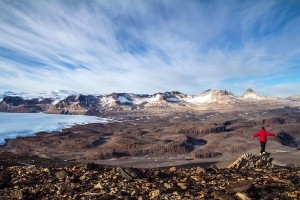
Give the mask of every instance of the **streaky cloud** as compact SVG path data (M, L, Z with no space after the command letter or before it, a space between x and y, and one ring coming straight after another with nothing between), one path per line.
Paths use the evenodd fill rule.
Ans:
M300 36L300 3L296 1L229 1L225 3L221 1L135 1L127 0L118 2L106 1L41 1L26 0L22 1L0 1L0 90L11 90L35 92L49 90L68 89L80 92L102 93L121 92L150 93L161 91L177 90L191 94L196 94L208 88L222 88L239 93L249 87L261 89L261 95L270 94L270 89L285 95L300 93L299 89L278 89L298 86L299 82L296 78L293 82L286 79L280 79L267 82L268 78L299 73Z

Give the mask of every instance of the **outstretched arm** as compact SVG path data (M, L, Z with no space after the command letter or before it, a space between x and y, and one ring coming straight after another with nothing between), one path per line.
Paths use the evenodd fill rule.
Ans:
M273 133L267 132L267 135L270 136L279 136L277 134Z
M252 138L257 137L260 135L260 132L258 132L254 134L253 133Z

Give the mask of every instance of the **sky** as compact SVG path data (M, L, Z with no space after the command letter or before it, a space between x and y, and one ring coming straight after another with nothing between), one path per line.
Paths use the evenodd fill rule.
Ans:
M62 89L81 93L100 94L109 94L113 92L125 92L141 94L174 91L195 95L209 89L228 90L239 96L243 94L247 88L251 88L259 94L265 96L285 97L300 94L300 1L296 0L251 0L227 1L201 0L98 0L0 0L0 91L31 92L54 91Z

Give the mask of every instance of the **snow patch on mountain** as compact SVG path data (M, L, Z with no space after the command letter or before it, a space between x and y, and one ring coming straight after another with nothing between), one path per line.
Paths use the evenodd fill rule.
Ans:
M112 107L111 106L116 104L116 103L115 99L111 96L104 96L103 98L102 96L100 103L101 101L101 105L105 107L106 106Z
M122 104L132 104L132 101L123 96L120 96L116 99Z
M197 104L200 104L209 102L212 98L212 94L207 94L205 95L193 96L189 96L183 100L187 101L186 102Z
M137 96L135 97L134 97L132 102L134 103L132 104L139 105L145 103L147 103L149 98L147 97L141 97Z
M149 103L154 103L162 100L163 99L163 95L161 94L157 94L153 96L154 97L149 98Z
M267 99L264 97L260 96L256 94L246 94L248 95L244 95L243 98L249 99L253 99L260 100Z
M120 93L112 93L112 94L104 96L100 99L101 105L104 107L109 107L119 105L131 105L133 104L132 99L132 95L134 94Z
M179 102L180 100L178 98L174 97L173 97L166 98L166 101L171 102Z

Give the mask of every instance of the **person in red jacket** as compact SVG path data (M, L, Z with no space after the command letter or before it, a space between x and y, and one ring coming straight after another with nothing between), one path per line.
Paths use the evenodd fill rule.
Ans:
M256 133L252 135L252 138L257 137L259 136L259 140L261 145L261 150L260 152L261 154L265 152L265 149L267 140L267 136L277 136L277 134L271 133L266 131L266 130L263 126L262 129Z

